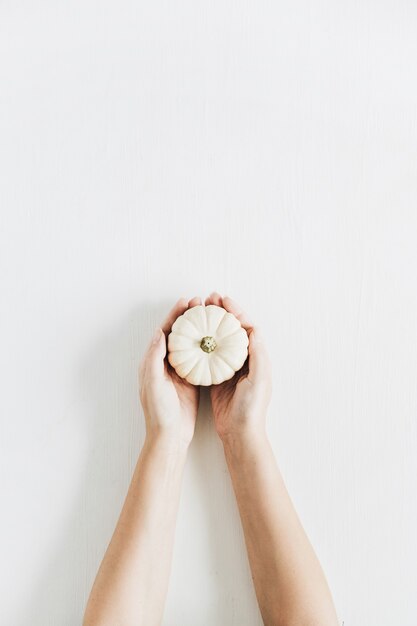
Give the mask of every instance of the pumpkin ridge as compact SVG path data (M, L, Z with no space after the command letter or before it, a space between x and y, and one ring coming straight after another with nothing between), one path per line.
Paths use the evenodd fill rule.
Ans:
M211 372L208 361L203 357L199 357L194 365L187 375L187 380L191 379L195 376L196 370L198 373L200 367L207 368L208 368L209 373L211 378ZM202 382L206 380L207 379L202 379L202 381L199 385L206 386L210 386L206 382Z
M220 346L223 341L241 333L242 330L244 330L247 336L247 333L245 329L241 326L238 328L230 333L231 334L224 335L219 339L218 340L218 345Z
M201 332L193 322L185 314L176 319L171 328L171 333L175 333L177 336L180 335L186 336L191 335L191 329L197 338L201 339ZM184 330L183 325L185 325L185 329Z
M192 355L192 357L190 357L181 363L176 365L175 370L180 369L186 365L187 365L186 369L182 371L181 377L183 378L187 378L192 370L197 366L200 360L200 357L195 356L197 355ZM191 362L191 366L189 365Z
M228 380L233 377L235 371L226 360L218 355L215 355L208 360L211 375L214 384L219 384L219 382L214 382L218 378L216 369L220 367L223 371L221 375L222 381ZM224 374L224 370L225 366L229 370L228 374Z
M194 349L183 349L179 350L174 350L169 353L169 355L172 355L171 358L175 362L175 366L172 366L175 368L180 366L187 362L191 357L195 356L195 354ZM177 361L176 359L177 357L181 359L183 360ZM169 359L171 366L172 364L170 358ZM186 355L188 356L184 356L184 352Z
M172 332L168 335L167 344L168 351L169 353L187 350L194 350L198 344L198 340L192 337L181 332ZM173 343L178 345L178 347L172 348Z
M224 353L219 351L219 352L217 355L217 357L221 359L228 366L235 372L237 371L230 361L228 357Z
M214 307L217 309L223 309L223 315L222 316L217 324L216 328L213 331L213 335L215 334L217 330L221 325L224 319L228 312L228 311L217 305L207 305L206 309L210 307ZM207 311L206 313L206 318L207 322L208 322L207 317ZM207 323L207 328L208 326L208 324Z
M191 309L189 309L183 314L184 316L190 324L192 324L196 331L201 334L202 331L201 330L192 319L188 318L190 317L185 314L189 311L193 311L191 310L196 307L192 307ZM206 329L207 327L207 319L206 321ZM203 306L201 305L200 305L198 306Z
M246 361L248 357L248 353L246 350L242 350L241 352L236 354L236 357L234 361L227 359L227 363L232 367L235 372L239 371L242 368ZM219 357L223 359L223 354L219 354ZM226 358L225 361L226 363Z
M223 317L216 331L216 334L222 336L228 336L232 334L238 330L242 328L240 321L230 312L226 311L226 313ZM223 334L227 331L227 335Z

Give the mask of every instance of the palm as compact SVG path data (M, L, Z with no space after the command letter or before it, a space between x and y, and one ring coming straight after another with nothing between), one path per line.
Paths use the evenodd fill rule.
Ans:
M233 378L218 385L212 386L210 391L212 404L214 421L216 430L220 436L222 436L234 429L239 428L239 424L246 412L251 384L247 376L247 364L245 364L242 369L233 376Z
M199 298L194 298L188 302L183 299L179 300L173 308L152 341L141 363L139 370L139 376L140 396L147 424L147 432L163 432L174 440L180 439L188 444L191 440L194 432L199 400L199 388L193 386L178 376L168 362L166 355L166 339L176 318L191 306L195 306L201 302Z
M259 341L259 332L254 344L254 327L237 303L227 296L223 297L215 292L205 300L205 305L214 304L223 307L237 318L248 333L249 339L249 357L242 368L228 381L211 387L211 397L214 421L217 432L221 438L229 435L238 436L255 426L261 428L271 394L271 377L269 357L265 348Z
M198 408L199 396L199 388L192 385L185 380L179 377L169 363L167 357L164 358L164 390L165 394L171 401L171 407L175 407L179 415L184 415L187 422L191 422L194 428ZM184 299L179 300L170 312L162 326L163 331L167 337L175 320L189 308L201 304L200 298L194 297L188 302Z
M168 402L168 406L175 407L177 415L184 423L185 434L192 436L198 409L199 397L199 388L192 385L179 377L170 365L166 361L165 372L165 393Z

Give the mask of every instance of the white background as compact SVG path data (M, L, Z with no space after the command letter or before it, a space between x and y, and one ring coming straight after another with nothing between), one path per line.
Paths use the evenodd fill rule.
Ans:
M16 2L4 0L0 6L0 112L1 220L0 361L2 554L0 623L9 626L75 626L80 623L87 595L118 515L144 435L143 417L137 401L137 364L153 331L178 296L207 295L213 288L233 296L245 306L267 337L274 364L274 392L268 430L290 493L327 574L344 626L415 626L417 622L416 570L417 314L417 5L411 0L335 2L331 0L281 2L104 0ZM261 622L252 587L238 515L221 450L205 399L186 470L164 626L258 626Z

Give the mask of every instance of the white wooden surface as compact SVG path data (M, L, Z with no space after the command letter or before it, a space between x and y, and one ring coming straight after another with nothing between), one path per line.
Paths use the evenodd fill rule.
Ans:
M89 587L115 524L145 432L136 392L136 366L153 330L177 296L207 295L214 288L241 301L267 334L274 363L274 396L269 419L269 432L293 499L327 573L344 626L415 626L417 622L416 568L417 266L417 9L414 1L286 2L91 0L61 2L20 0L0 4L1 334L0 360L2 553L0 623L9 626L73 626L79 624ZM204 401L186 472L164 626L255 626L260 624L237 513L221 449L212 429L208 404Z

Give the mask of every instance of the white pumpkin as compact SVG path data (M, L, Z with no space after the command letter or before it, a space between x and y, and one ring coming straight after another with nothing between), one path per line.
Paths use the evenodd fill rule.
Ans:
M194 385L209 386L213 384L219 384L231 378L243 366L248 354L248 335L235 316L221 307L214 305L203 306L199 305L189 309L174 322L171 332L168 337L168 360L178 375Z

